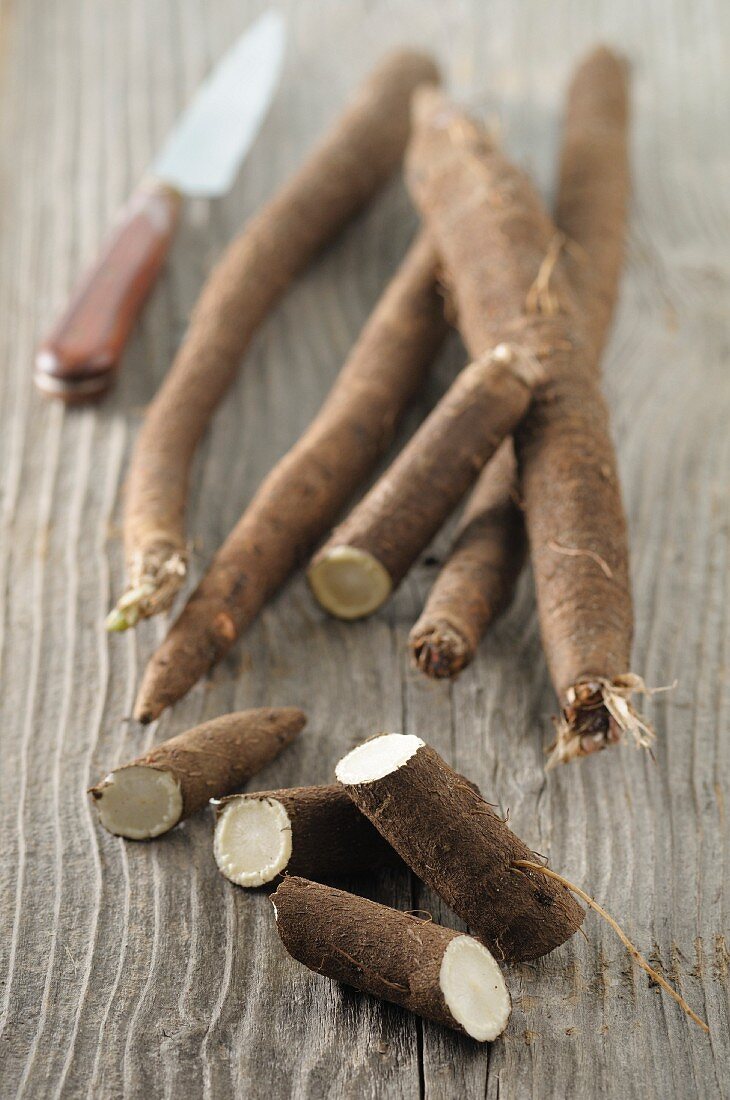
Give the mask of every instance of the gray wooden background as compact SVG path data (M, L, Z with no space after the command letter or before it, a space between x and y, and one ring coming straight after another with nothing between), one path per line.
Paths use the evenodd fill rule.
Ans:
M728 780L730 776L729 453L730 8L720 0L523 0L301 0L288 3L290 46L283 85L234 193L216 205L190 205L169 266L130 348L118 390L98 409L72 412L40 400L31 384L32 349L176 115L210 66L262 6L241 0L6 0L0 9L0 112L2 171L0 266L1 701L0 1096L7 1097L385 1097L715 1097L728 1094ZM572 64L598 38L621 46L634 61L634 196L629 260L617 324L605 368L631 526L637 618L635 667L653 685L678 684L646 705L659 733L656 761L627 748L545 776L542 763L554 703L541 654L529 577L471 669L453 686L427 683L408 668L404 642L433 576L434 565L421 563L382 614L353 627L326 620L298 578L286 589L213 676L149 731L126 721L141 669L165 627L160 621L109 639L101 622L123 579L119 525L121 484L142 411L168 366L204 275L221 247L303 154L356 81L386 48L408 40L436 50L455 92L501 122L507 146L550 192L563 90ZM206 815L151 845L126 844L98 831L84 796L89 782L149 744L217 713L264 703L297 703L310 714L301 742L261 775L261 787L328 780L338 756L360 738L382 728L419 732L503 807L520 835L605 903L712 1026L708 1039L635 968L610 932L589 915L585 932L543 961L510 972L514 1014L506 1036L487 1049L314 976L289 959L279 944L266 898L232 888L215 870ZM312 416L415 227L407 199L397 181L308 272L265 326L199 455L190 518L197 574L232 525L261 477ZM416 882L393 877L361 885L376 898L453 920ZM454 339L410 423L411 429L463 358Z

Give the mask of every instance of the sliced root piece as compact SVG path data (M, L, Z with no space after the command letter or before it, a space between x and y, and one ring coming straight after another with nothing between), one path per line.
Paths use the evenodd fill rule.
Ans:
M288 875L272 897L279 935L288 952L311 970L398 1005L425 1018L464 1033L481 1042L495 1040L506 1027L511 1011L510 997L499 966L486 947L474 938L339 890Z
M447 946L442 958L439 977L440 987L450 1013L467 1034L478 1041L492 1041L500 1035L506 1026L511 1010L511 1001L499 966L489 950L472 936L456 935Z
M234 796L223 801L219 808L214 840L214 852L219 869L231 881L245 887L257 887L272 881L284 872L324 881L371 871L381 866L400 864L400 859L339 785L329 785L287 789Z
M426 744L417 735L384 734L369 740L358 746L341 759L336 768L336 775L339 782L346 786L372 782L384 778L407 763Z
M114 771L90 791L102 825L116 835L135 840L150 839L160 835L207 804L210 799L230 794L277 756L298 735L306 721L304 714L296 708L260 708L222 716L185 732L159 745L146 755Z
M358 747L340 761L335 773L351 798L416 874L435 890L442 898L500 958L520 961L544 955L564 942L580 927L585 913L567 890L560 885L534 876L525 879L512 873L513 861L533 858L532 854L470 784L453 771L432 748L413 735L385 734Z
M335 545L318 557L309 570L308 579L314 595L321 606L333 616L346 620L364 617L376 611L389 597L393 586L388 572L378 560L366 550L346 545Z

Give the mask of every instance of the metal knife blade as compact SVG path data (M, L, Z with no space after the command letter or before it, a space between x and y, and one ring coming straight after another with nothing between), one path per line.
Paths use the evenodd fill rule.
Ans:
M285 26L283 16L271 10L264 13L227 53L201 87L169 136L159 156L151 167L151 175L189 196L220 196L229 190L238 172L241 162L254 140L279 79L284 52Z

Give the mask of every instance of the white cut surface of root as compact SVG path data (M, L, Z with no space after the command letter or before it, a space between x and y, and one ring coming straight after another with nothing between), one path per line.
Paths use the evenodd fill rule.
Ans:
M351 546L344 545L334 547L321 559L312 566L309 572L309 582L316 598L322 607L335 617L348 620L364 617L378 609L389 598L392 588L392 582L388 573L381 563L368 552Z
M181 819L183 812L183 800L179 781L171 771L146 765L129 765L112 772L96 787L91 792L102 826L115 835L134 840L150 839L159 836L175 826Z
M471 936L464 935L454 938L448 945L443 956L440 969L439 982L447 1006L452 1016L471 1037L481 1042L494 1040L504 1031L511 1013L511 1000L500 968L488 949Z
M424 744L421 738L411 734L390 733L376 737L358 746L339 761L336 768L336 776L339 782L349 785L373 782L390 774L408 762Z
M286 868L292 853L292 830L290 818L283 804L274 798L235 798L224 806L217 821L214 836L214 853L217 864L223 875L236 884L248 888L261 886L271 881Z

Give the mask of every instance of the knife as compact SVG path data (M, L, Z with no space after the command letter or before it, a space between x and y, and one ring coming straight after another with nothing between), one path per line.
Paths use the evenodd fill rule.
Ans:
M204 82L174 128L147 175L122 210L97 259L73 292L69 305L36 353L34 379L41 392L73 404L100 397L114 381L121 355L135 321L157 277L171 245L184 197L219 197L229 190L244 158L255 139L279 79L284 52L285 26L281 14L268 10L235 43Z

